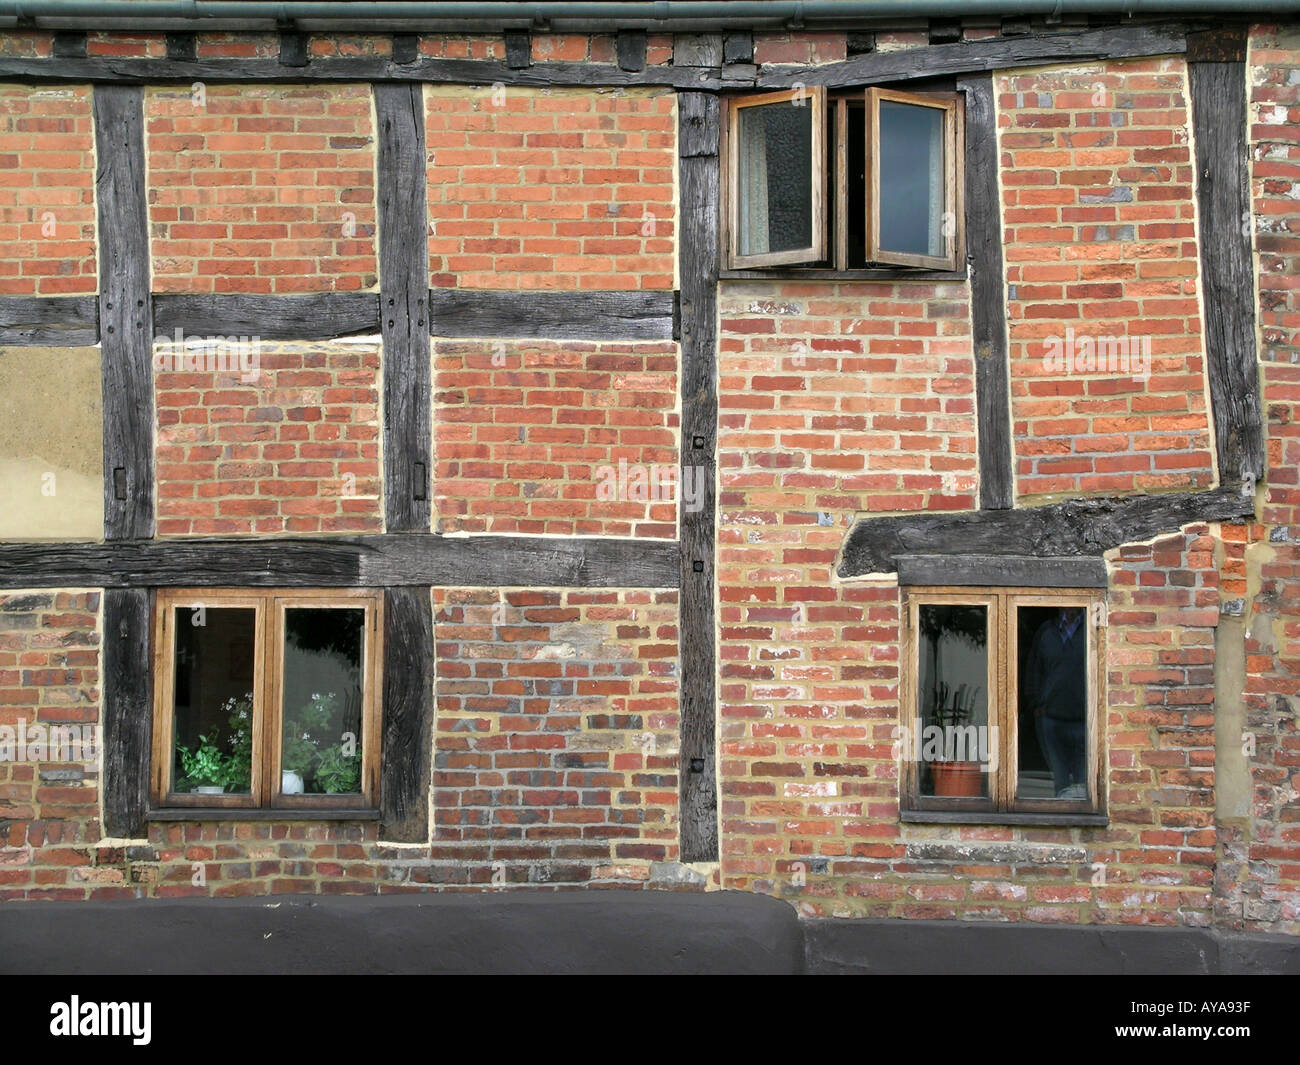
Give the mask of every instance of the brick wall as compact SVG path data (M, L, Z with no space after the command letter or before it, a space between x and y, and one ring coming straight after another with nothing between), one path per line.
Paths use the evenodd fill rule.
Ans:
M153 288L161 292L293 292L373 289L377 286L373 112L369 85L328 83L319 85L249 87L206 85L149 88L145 100Z
M84 759L98 747L99 701L100 594L94 591L36 590L0 594L0 899L111 897L114 879L93 876L87 848L101 836L98 815L99 782L96 758ZM62 734L54 757L48 757L51 728L78 730ZM80 747L83 728L90 733L90 750Z
M674 287L675 239L674 187L676 127L675 95L670 91L639 89L616 90L496 88L430 85L425 89L430 221L430 269L433 286L508 289L666 289Z
M216 535L382 532L381 473L379 458L379 345L375 341L306 344L249 344L251 372L220 368L213 360L221 349L190 349L171 343L155 345L157 528L159 535ZM177 364L177 357L196 361Z
M65 295L94 293L98 287L95 243L94 144L90 87L0 85L0 295ZM8 54L0 43L0 54Z
M996 75L998 97L1017 494L1026 498L1209 486L1214 477L1202 348L1193 180L1185 63L1174 58ZM1099 339L1105 346L1105 369L1090 368L1090 350ZM1044 360L1062 353L1074 355L1067 368Z
M552 877L590 879L596 868L625 861L664 862L676 859L678 775L677 592L606 590L437 590L435 594L438 726L435 757L433 858L518 863L546 859L577 866L552 870ZM525 866L516 866L510 879L529 877Z
M506 342L439 340L434 343L435 524L440 531L629 536L672 538L676 535L678 436L676 345L670 343ZM660 476L666 469L674 475L671 485Z

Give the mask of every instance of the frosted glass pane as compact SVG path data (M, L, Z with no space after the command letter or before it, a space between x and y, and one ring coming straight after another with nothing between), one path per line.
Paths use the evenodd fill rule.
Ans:
M809 248L813 242L812 173L812 129L813 107L806 97L800 105L784 102L741 108L738 113L738 190L738 223L737 244L740 255L758 255Z

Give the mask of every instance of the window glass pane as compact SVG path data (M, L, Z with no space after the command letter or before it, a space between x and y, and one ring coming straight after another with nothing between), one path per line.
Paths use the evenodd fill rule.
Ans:
M1086 611L1083 607L1017 607L1018 675L1018 798L1088 800L1087 774L1088 638Z
M806 96L794 102L780 102L737 109L738 135L737 244L740 255L757 255L809 248L813 243L812 175L813 171L812 142L814 106Z
M251 790L255 624L256 612L248 608L178 607L174 609L175 654L173 791L180 793L213 794L249 794Z
M945 112L935 108L882 100L879 106L880 243L882 250L899 253L941 256L946 254L946 240L943 230L945 153L943 136Z
M362 741L362 657L365 610L354 608L290 608L285 610L285 639L283 673L283 726L281 759L283 794L317 794L360 793L361 787Z
M919 607L918 671L919 733L912 737L912 757L918 761L920 793L928 796L990 796L990 774L997 766L996 730L988 727L988 608L983 605L925 604Z

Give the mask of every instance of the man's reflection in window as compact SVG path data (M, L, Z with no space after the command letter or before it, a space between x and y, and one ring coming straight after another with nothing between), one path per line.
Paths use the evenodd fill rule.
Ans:
M1086 778L1086 666L1087 632L1083 623L1084 611L1079 607L1064 607L1039 627L1033 639L1025 679L1025 691L1022 705L1032 708L1037 739L1051 769L1056 798L1083 799L1088 798Z

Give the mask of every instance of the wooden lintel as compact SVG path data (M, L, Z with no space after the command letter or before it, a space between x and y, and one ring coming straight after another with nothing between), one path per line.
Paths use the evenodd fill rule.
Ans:
M855 524L845 540L836 574L842 579L896 571L899 555L962 555L1064 557L1098 556L1119 545L1147 540L1197 522L1233 522L1253 519L1255 497L1241 485L1195 493L1085 498L1041 506L944 514L922 513L862 519Z
M967 554L946 555L916 554L895 556L899 586L1031 587L1036 588L1106 588L1108 583L1106 564L1100 556L1074 557L1041 557L1017 555Z
M444 537L428 534L384 534L353 538L195 538L85 543L33 542L0 544L0 588L61 587L384 587L421 584L433 586L675 588L679 582L679 544L665 540L499 536Z

